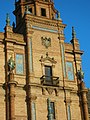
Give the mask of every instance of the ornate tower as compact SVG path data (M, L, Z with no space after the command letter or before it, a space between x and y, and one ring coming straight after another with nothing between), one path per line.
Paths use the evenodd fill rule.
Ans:
M37 17L41 19L46 18L47 20L50 19L51 19L51 20L56 18L56 15L57 11L54 7L54 1L52 0L17 0L19 1L15 2L15 9L14 13L16 17L16 27L18 27L19 26L22 21L23 23L23 17L24 17L26 13L31 14L32 17L36 16Z

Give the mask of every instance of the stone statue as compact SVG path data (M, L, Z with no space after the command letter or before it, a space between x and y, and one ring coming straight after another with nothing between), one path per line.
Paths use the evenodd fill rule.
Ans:
M10 71L14 70L15 66L15 62L11 56L8 62L8 66Z
M84 78L84 72L80 69L79 71L78 69L77 76L79 80L83 80Z
M8 25L10 25L10 20L8 12L6 15L6 25L10 26Z
M60 20L61 20L60 16L60 12L58 10L57 13L57 19Z

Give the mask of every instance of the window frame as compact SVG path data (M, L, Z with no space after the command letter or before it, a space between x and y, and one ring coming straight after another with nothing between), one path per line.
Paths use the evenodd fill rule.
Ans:
M24 54L20 53L16 53L15 56L15 64L16 62L15 73L18 75L24 75L25 73L24 68ZM17 71L17 69L18 67L21 68L18 66L16 65L21 65L18 63L17 62L17 56L16 58L17 54L18 56L22 56L22 63L21 64L23 65L22 68L22 72L21 73Z
M74 77L74 66L72 61L66 61L66 67L67 77L69 81L74 81L75 80ZM69 66L71 70L68 70L68 68ZM71 77L70 75L71 73Z
M45 82L46 81L46 83L48 83L48 84L52 84L53 81L52 81L53 71L52 71L52 66L49 65L44 65ZM47 69L47 74L46 74L46 69ZM49 71L49 76L48 76L48 71ZM48 68L49 68L49 69ZM50 71L49 70L50 70Z

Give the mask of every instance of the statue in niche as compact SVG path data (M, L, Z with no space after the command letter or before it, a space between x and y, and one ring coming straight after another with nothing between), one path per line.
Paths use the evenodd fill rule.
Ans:
M11 56L9 60L8 59L8 63L9 71L10 71L14 70L15 66L15 62Z

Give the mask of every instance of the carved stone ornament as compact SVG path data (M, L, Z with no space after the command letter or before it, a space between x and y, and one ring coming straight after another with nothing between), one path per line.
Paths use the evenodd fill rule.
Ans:
M41 58L39 61L41 62L45 62L47 60L54 64L56 64L58 62L54 60L55 59L48 56L48 52L47 51L46 56L44 59L42 55Z
M45 95L46 95L46 89L44 88L42 88L42 94Z
M59 89L55 89L55 92L56 96L59 96Z
M54 89L50 88L46 88L46 89L50 95L53 93Z
M41 36L42 44L43 45L47 48L51 46L51 38L44 37L46 38L42 37Z

